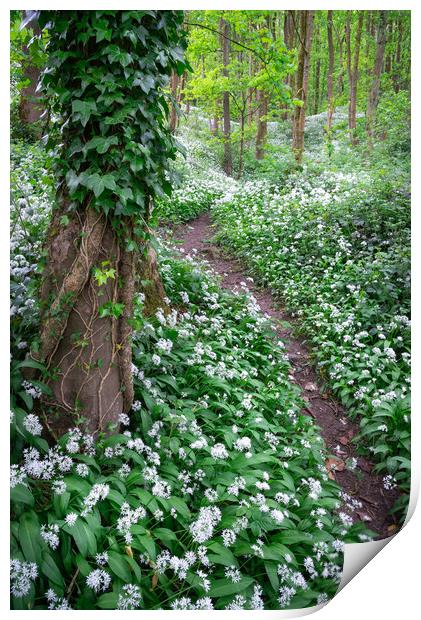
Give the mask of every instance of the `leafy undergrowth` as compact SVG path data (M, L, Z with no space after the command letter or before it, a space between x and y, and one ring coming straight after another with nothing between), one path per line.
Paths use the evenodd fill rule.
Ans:
M230 179L222 195L212 203L212 216L219 229L216 239L243 259L254 276L273 291L299 320L300 329L309 337L320 372L352 417L361 416L361 434L356 439L363 452L368 453L377 461L376 470L383 473L386 490L398 485L403 492L395 508L404 519L410 486L410 218L408 186L408 131L401 127L400 136L386 123L390 135L387 141L377 143L371 158L361 149L351 148L342 134L346 131L345 114L339 109L335 115L335 125L329 154L325 149L323 131L326 113L306 119L306 152L303 170L294 170L284 150L289 141L288 128L280 123L270 123L268 148L271 152L264 166L249 172L249 180L237 181ZM204 159L196 145L190 152L188 163L180 171L187 185L195 178L194 161L199 160L202 171L209 160L209 175L219 168L207 155ZM191 210L184 206L182 185L174 202L168 201L167 212L172 210L173 217ZM181 131L187 145L195 144L193 128L186 125ZM198 210L208 205L198 201ZM195 117L193 127L201 125ZM197 134L204 141L203 130Z
M162 224L185 222L197 216L202 212L210 209L215 200L222 197L230 186L236 186L235 181L227 177L220 168L211 150L207 148L203 143L195 138L187 131L179 141L180 147L172 172L172 191L171 196L164 196L156 200L156 217Z
M409 211L407 200L401 195L379 187L370 178L340 173L292 177L283 189L269 189L260 182L247 183L227 199L216 201L212 214L219 227L218 239L244 259L258 278L280 296L290 310L300 318L300 328L309 336L320 371L351 415L361 415L361 432L356 441L362 442L379 462L376 469L385 473L386 487L398 483L404 492L409 492L410 474L410 425L409 414L410 348Z
M312 420L300 413L302 402L297 388L289 382L290 365L269 324L259 312L253 298L245 292L232 295L220 289L214 277L192 259L176 260L170 250L161 245L160 264L172 311L166 316L160 312L147 322L142 316L142 295L137 296L134 347L135 402L130 416L121 415L122 430L116 436L95 440L75 427L53 447L43 440L41 422L33 412L33 403L46 388L41 382L31 385L21 379L25 353L37 330L36 296L37 280L36 266L49 209L48 194L17 172L12 218L13 304L11 443L12 447L11 490L12 507L11 564L12 608L17 609L95 609L271 609L305 607L324 602L335 594L341 576L344 542L366 540L371 536L362 523L353 524L352 511L358 504L345 496L327 475L323 442ZM31 176L42 165L32 151L21 160Z

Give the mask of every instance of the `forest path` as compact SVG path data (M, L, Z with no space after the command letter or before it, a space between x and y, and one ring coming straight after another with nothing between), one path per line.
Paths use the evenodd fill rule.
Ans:
M211 221L210 215L207 211L189 223L175 227L172 238L178 242L187 255L195 249L200 260L205 260L220 277L222 287L232 290L246 282L249 289L255 297L262 311L270 316L276 325L277 333L284 343L292 366L290 379L301 388L305 402L304 413L312 417L321 430L321 434L331 455L326 464L330 472L330 477L334 478L348 497L343 510L357 520L365 521L368 527L377 533L380 539L396 533L398 527L393 518L388 513L397 497L397 492L393 490L386 491L383 486L382 476L373 473L373 463L364 457L359 456L351 440L359 431L358 421L351 421L344 409L329 393L317 373L313 364L309 348L305 345L305 339L294 334L293 324L297 322L277 303L269 290L258 286L250 280L246 269L239 261L227 255L226 251L211 241L216 231ZM352 470L345 468L345 460L355 458L357 463L356 468ZM357 505L351 508L356 500Z

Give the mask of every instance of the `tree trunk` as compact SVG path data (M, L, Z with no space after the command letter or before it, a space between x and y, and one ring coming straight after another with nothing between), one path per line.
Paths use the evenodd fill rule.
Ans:
M264 156L264 147L267 136L267 124L268 102L268 98L267 94L263 91L257 91L256 95L258 103L258 116L256 138L256 145L255 156L257 160L261 160Z
M239 159L238 180L242 177L243 172L244 150L244 139L245 119L246 103L245 101L243 107L241 111L240 122L240 140Z
M286 48L290 50L294 47L295 37L295 33L293 17L294 11L285 11L284 22L284 40ZM288 74L284 82L287 88L293 90L293 74ZM281 104L282 116L282 120L287 120L289 113L289 108L283 104Z
M171 84L170 82L171 90L171 94L172 98L170 112L170 129L173 134L177 128L178 120L178 116L177 112L176 105L178 98L178 88L180 79L176 71L173 71L171 78Z
M402 44L403 26L402 21L398 17L398 34L396 50L396 56L394 65L393 70L393 83L395 92L398 93L400 89L401 77L400 78L401 64L401 52Z
M231 128L230 105L230 100L229 91L224 91L223 96L223 124L224 146L223 169L228 176L232 176L232 164L231 141ZM222 34L221 39L223 54L223 74L226 78L230 75L228 69L230 58L230 42L228 37L230 36L230 26L222 17L220 20L220 30Z
M348 124L351 143L357 145L356 128L357 100L358 74L360 47L364 13L360 10L358 17L357 29L356 34L353 60L351 57L351 35L350 12L348 12L346 34L347 32L347 45L348 67L349 84L350 88L349 98L348 119Z
M87 206L84 212L76 211L66 227L60 221L67 210L67 200L61 198L51 221L46 244L47 259L40 296L42 315L39 352L34 356L42 362L50 373L48 384L52 391L52 397L44 397L44 421L51 435L56 438L83 420L83 426L91 433L108 432L110 424L117 425L119 413L130 410L132 396L131 366L126 363L129 348L131 364L131 332L126 316L131 310L134 275L133 254L128 253L122 248L110 223L104 215ZM93 275L93 267L100 268L105 261L107 270L114 269L114 277L108 278L105 284L99 286ZM124 315L113 316L112 309L124 303ZM123 286L118 286L120 278Z
M294 112L293 123L293 127L292 146L297 163L301 165L304 146L304 139L305 119L310 61L314 16L315 11L301 11L300 28L300 49L298 62L297 79L296 84L297 88L296 97L302 100L302 106L297 106Z
M19 108L19 120L24 124L31 124L39 120L44 110L39 101L41 95L36 91L41 72L39 67L36 67L29 59L29 51L26 45L22 50L29 60L25 64L23 72L23 78L29 81L28 85L22 88L20 95ZM23 18L26 22L25 26L33 31L35 35L40 35L40 30L37 18L36 13L32 11L23 11ZM31 19L31 12L33 15Z
M328 9L327 21L328 47L329 59L327 79L328 101L327 124L327 129L329 136L332 128L334 109L333 77L334 69L334 56L333 33L333 11Z
M249 89L248 87L248 112L247 116L248 122L248 124L250 127L253 121L253 100L254 90L251 86ZM249 78L251 79L253 76L253 57L251 53L249 55Z
M380 11L377 35L376 56L373 74L373 79L369 95L366 116L366 125L369 149L371 150L373 146L373 136L376 113L378 104L381 76L383 66L386 41L387 11Z
M342 95L344 91L344 76L345 70L343 52L344 43L346 39L346 28L345 33L339 36L338 40L339 52L339 63L340 69L338 74L337 85L337 89L338 95Z
M317 114L318 112L320 96L320 72L321 68L320 51L320 28L318 22L314 28L313 39L313 50L316 61L313 65L314 66L313 75L314 93L311 110L311 114Z
M316 63L315 82L315 88L314 99L313 112L314 114L318 114L319 107L320 93L320 72L321 62L319 57Z
M52 217L45 246L47 257L40 294L41 310L41 329L39 350L31 355L45 365L50 375L47 383L53 395L43 397L42 417L50 435L55 439L80 422L87 431L96 435L101 432L106 433L119 426L119 414L129 411L133 401L131 323L136 278L138 274L145 298L143 313L147 316L154 313L159 306L166 310L165 293L158 271L155 253L147 243L144 247L144 256L126 250L125 239L118 236L107 217L89 206L83 211L76 211L66 226L62 224L62 216L68 213L68 201L59 196L58 206ZM95 276L95 270L114 270L105 283L100 286Z

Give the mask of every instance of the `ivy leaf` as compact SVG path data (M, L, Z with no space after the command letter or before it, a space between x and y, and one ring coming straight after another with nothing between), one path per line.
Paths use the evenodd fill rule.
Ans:
M116 185L114 176L111 174L107 174L102 177L102 180L106 188L111 190L115 190L117 186Z
M66 175L65 180L66 178L66 183L70 193L71 194L76 190L80 183L80 179L78 175L73 171L75 170L69 170Z
M92 174L87 176L85 175L81 175L81 183L90 189L94 192L96 198L98 198L103 192L105 188L112 190L116 190L116 185L114 177L112 174L107 174L102 176L97 173Z
M74 100L72 103L72 113L76 119L79 119L84 127L85 127L92 113L97 111L97 107L95 101L90 101Z
M96 136L90 140L85 146L85 150L95 149L99 154L103 154L108 151L110 146L118 144L118 140L117 136L104 137L100 136Z

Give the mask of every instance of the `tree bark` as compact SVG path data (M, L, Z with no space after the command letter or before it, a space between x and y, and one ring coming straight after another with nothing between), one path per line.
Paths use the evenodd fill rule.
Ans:
M176 103L178 100L178 90L180 79L177 73L174 71L172 72L170 85L171 87L171 94L172 98L170 110L170 121L169 123L171 132L174 133L177 127L178 121L178 116L176 107Z
M264 149L265 142L267 137L267 124L268 102L268 98L267 94L263 91L257 91L256 96L258 104L258 115L256 137L256 145L255 156L257 160L263 159L265 150Z
M29 56L29 50L27 46L24 46L23 51L29 60L25 64L23 74L24 79L29 81L28 85L22 88L20 95L19 108L19 118L22 123L27 124L32 124L39 120L44 111L43 107L40 103L40 93L36 92L37 87L41 72L40 68L31 63ZM32 20L30 17L30 11L23 11L23 19L31 19L26 24L26 28L31 29L35 35L40 35L40 30L35 11Z
M373 79L368 99L368 102L366 114L366 125L369 149L371 150L373 146L373 138L374 126L379 97L381 76L384 60L384 56L386 41L387 11L380 11L377 35L376 52L376 56L373 74Z
M308 85L310 62L310 56L312 40L314 17L315 11L301 11L300 22L300 48L298 64L296 87L296 97L302 100L302 106L297 106L294 112L293 123L293 127L292 146L297 163L301 165L304 146L304 135Z
M232 164L231 141L231 127L230 104L230 98L229 91L227 90L223 92L223 125L224 145L223 168L228 177L232 175ZM229 77L230 47L230 25L222 17L220 20L220 31L222 34L221 39L223 54L223 75L228 78Z
M329 59L328 64L327 85L328 97L327 130L330 135L330 133L332 128L334 109L333 75L334 71L334 56L333 33L333 11L328 9L327 20L328 47Z
M127 359L127 350L129 346L131 362L131 330L125 317L101 316L100 308L123 302L121 296L124 287L133 288L134 282L130 267L132 260L122 249L112 226L104 215L87 206L84 212L76 211L66 227L59 222L67 210L67 200L62 197L51 221L46 244L47 259L40 296L42 315L39 351L33 356L45 365L51 376L47 382L52 392L52 397L45 396L43 402L43 416L47 429L55 439L83 420L83 427L94 434L110 431L110 425L118 425L118 415L131 407L131 366L127 371L127 361L122 362L126 370L119 367L121 358ZM108 269L115 269L114 278L109 278L105 284L99 287L92 273L94 267L100 267L105 260ZM121 277L123 288L117 287ZM124 311L130 312L130 304Z
M289 11L285 11L284 20L284 40L286 48L290 50L294 47L295 39L295 33L293 17L293 11L287 10ZM293 90L294 86L294 78L292 74L288 74L284 82L287 88ZM287 121L289 113L289 108L283 104L281 105L282 115L282 119Z
M396 54L393 73L393 83L395 92L397 93L400 91L401 81L400 73L401 69L401 53L402 45L403 25L401 20L398 16L398 22L397 27L398 31L397 40L396 50Z
M358 17L357 28L354 49L354 55L352 60L351 56L351 15L349 10L348 14L346 26L347 54L348 71L350 94L349 92L348 124L351 143L357 145L356 128L357 100L358 75L360 47L364 13L360 10Z

